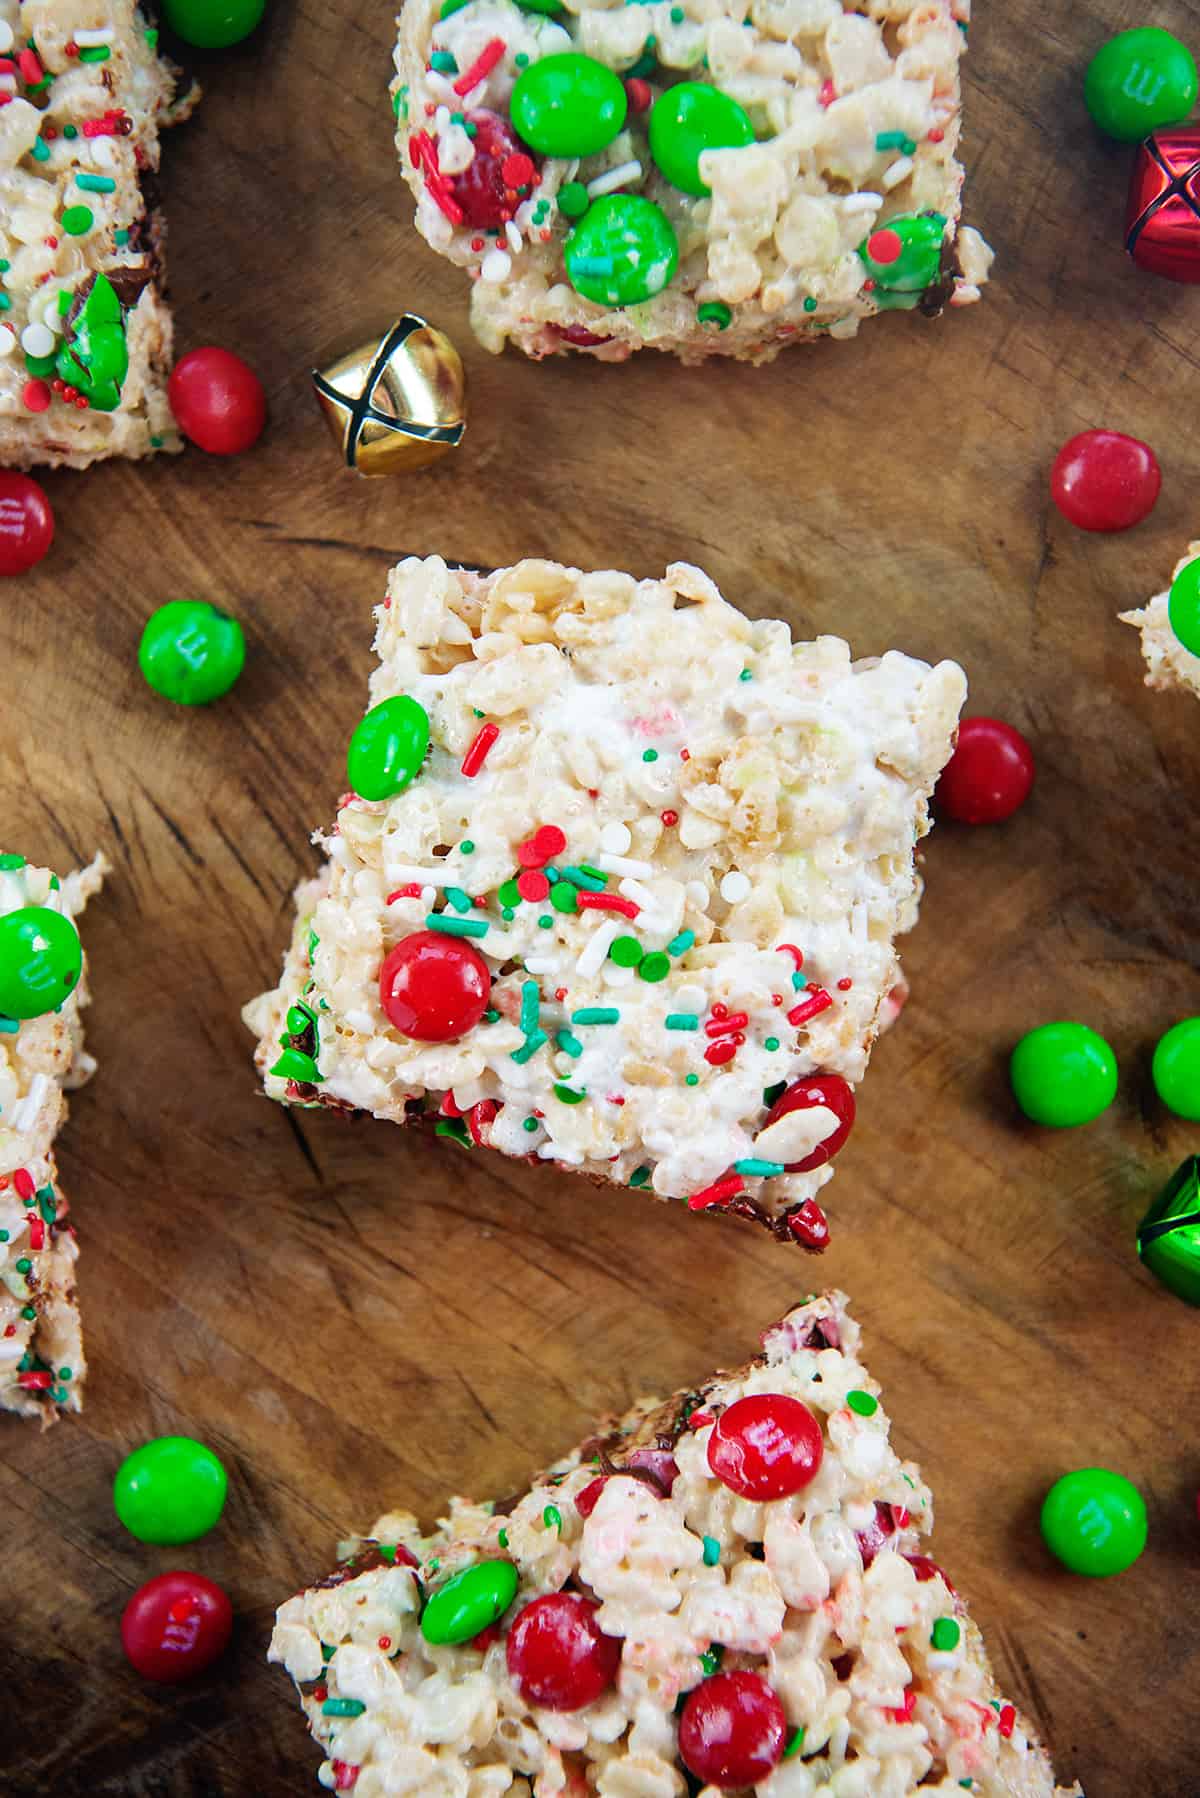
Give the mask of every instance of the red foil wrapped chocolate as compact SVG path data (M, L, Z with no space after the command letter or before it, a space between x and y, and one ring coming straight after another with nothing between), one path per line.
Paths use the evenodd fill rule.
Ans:
M1126 249L1139 268L1184 283L1200 283L1200 125L1188 124L1160 129L1139 145L1131 178L1126 221Z

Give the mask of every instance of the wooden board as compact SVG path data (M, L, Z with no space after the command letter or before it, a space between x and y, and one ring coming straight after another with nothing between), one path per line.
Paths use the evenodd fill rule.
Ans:
M1030 0L982 8L969 60L970 213L1000 251L986 303L935 324L893 315L852 343L794 352L769 369L684 371L650 354L624 369L490 359L469 339L460 280L416 239L389 140L389 6L278 1L260 38L203 69L209 97L168 149L165 181L180 348L215 340L245 353L266 379L272 424L258 452L227 464L201 456L48 477L60 536L39 572L0 591L0 837L63 869L104 847L115 873L87 920L100 1076L75 1102L61 1157L77 1215L92 1375L84 1417L49 1431L3 1423L0 1497L9 1518L0 1595L0 1785L6 1793L279 1798L311 1789L317 1763L285 1678L262 1663L273 1606L329 1564L337 1536L399 1501L432 1511L450 1490L505 1491L609 1409L745 1355L763 1324L822 1279L854 1294L903 1447L921 1460L939 1498L938 1553L973 1602L1004 1678L1091 1798L1194 1796L1200 1613L1196 1600L1196 1317L1138 1268L1134 1222L1197 1136L1154 1102L1147 1060L1161 1030L1200 1008L1196 702L1144 691L1136 638L1113 615L1157 587L1197 523L1197 294L1135 274L1119 247L1128 152L1095 141L1079 103L1082 66L1107 33L1136 21L1113 0L1047 15ZM369 668L370 609L398 552L431 550L490 564L534 553L648 574L688 555L750 613L965 663L975 710L1011 717L1037 745L1035 798L1007 828L937 832L927 849L928 901L906 957L915 995L899 1029L880 1046L830 1198L835 1243L818 1266L741 1227L366 1125L286 1115L257 1097L239 1005L273 979L309 829L328 818ZM468 360L473 420L462 452L430 474L368 486L340 473L309 394L308 365L381 327L407 306L450 328ZM240 1613L235 1652L210 1678L177 1692L144 1687L122 1663L117 1619L136 1585L181 1563L226 1585ZM229 1464L232 1494L220 1529L185 1551L140 1546L114 1520L109 1484L126 1451L170 1430L206 1438ZM1066 1468L1109 1464L1138 1479L1150 1507L1151 1546L1135 1570L1107 1584L1056 1573L1036 1532L1040 1494ZM1117 1105L1090 1129L1053 1135L1021 1123L1006 1092L1005 1055L1025 1028L1066 1014L1110 1037L1123 1067ZM139 681L134 646L149 608L188 594L223 600L243 617L254 650L232 699L194 716L157 701ZM1163 498L1146 526L1114 540L1077 534L1050 509L1045 471L1066 435L1102 423L1149 438L1165 465ZM1198 44L1198 8L1177 3L1154 17Z

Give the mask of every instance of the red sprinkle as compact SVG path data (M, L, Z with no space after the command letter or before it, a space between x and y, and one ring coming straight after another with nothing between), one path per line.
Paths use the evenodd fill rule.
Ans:
M625 89L630 107L636 115L649 110L652 98L652 92L647 82L638 77L631 77L625 83Z
M44 412L50 407L52 400L51 389L44 380L34 379L27 382L22 391L22 400L27 410L36 413Z
M890 227L883 227L870 234L865 245L867 255L876 263L886 266L898 260L903 251L903 243L898 233Z
M550 890L550 882L542 870L528 869L517 876L518 891L524 900L534 902L547 898Z
M361 1766L336 1759L332 1763L335 1790L342 1791L351 1790L357 1782Z
M392 1641L390 1637L385 1635L378 1638L377 1647L385 1653L389 1651L392 1645Z
M671 809L666 809L660 815L662 824L668 828L674 827L678 822L678 816L677 812Z
M128 136L132 125L121 109L107 111L100 119L83 121L80 128L85 138L96 138L109 135Z
M402 897L420 897L421 887L416 883L408 883L387 896L386 903L390 905L395 900Z
M506 45L503 39L494 38L485 47L476 60L453 84L453 91L463 97L483 81L505 54Z
M700 1210L723 1204L743 1191L744 1185L742 1178L736 1174L729 1174L702 1190L690 1196L687 1201L688 1210Z
M714 1042L705 1052L704 1059L710 1064L716 1066L724 1065L734 1058L740 1039L735 1038Z
M944 131L939 128L934 128L927 134L929 142L939 143L943 141L944 137Z
M580 890L577 897L577 909L582 910L592 909L612 911L633 919L639 915L640 907L633 901L625 897L586 890Z
M846 991L851 990L854 981L849 977L843 977L836 982L838 991Z
M714 1422L713 1414L702 1408L697 1408L690 1413L687 1420L687 1429L694 1430L708 1426Z
M530 185L536 176L536 168L531 158L522 151L506 156L501 165L501 174L508 186L515 189Z
M45 1245L45 1226L43 1221L40 1217L34 1216L29 1219L30 1248L35 1251L41 1251Z
M1010 1703L1005 1703L1000 1710L998 1718L998 1730L1001 1737L1008 1739L1011 1735L1014 1727L1016 1716L1015 1707Z
M816 985L808 989L807 997L786 1014L789 1024L796 1026L804 1024L831 1007L834 1002L831 995L824 989Z
M885 1708L885 1714L894 1721L901 1723L906 1723L912 1719L917 1695L914 1687L909 1687L906 1692L904 1702L901 1706Z
M560 1003L567 998L568 989L564 987L555 988L554 997Z
M34 51L26 48L19 53L17 60L19 71L25 82L30 85L35 85L43 79L44 72L38 57Z
M822 82L818 95L818 103L823 108L827 108L837 97L835 86L831 79L827 78Z
M715 1002L711 1008L713 1017L717 1019L725 1019L728 1015L728 1007L722 1002Z
M791 943L782 943L776 946L776 952L788 954L793 960L796 971L802 970L804 963L804 956L802 951L795 945Z
M32 1371L17 1375L17 1384L27 1390L47 1390L53 1383L54 1375L48 1371Z
M711 1018L705 1025L705 1033L710 1037L717 1037L735 1033L743 1029L748 1023L748 1013L738 1012L734 1014ZM722 1007L722 1013L726 1008Z
M32 1199L35 1193L35 1187L32 1177L26 1169L18 1168L13 1175L13 1186L17 1196L23 1200Z
M531 837L518 845L516 857L523 868L539 868L555 856L562 853L566 846L566 836L558 826L547 825L538 828Z
M465 754L461 764L461 772L465 778L473 778L481 769L491 748L499 736L499 728L494 723L488 722L482 726Z

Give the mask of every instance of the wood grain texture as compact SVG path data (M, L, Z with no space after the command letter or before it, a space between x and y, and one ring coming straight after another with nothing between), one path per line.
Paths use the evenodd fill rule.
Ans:
M330 1563L336 1537L398 1501L432 1512L450 1490L509 1490L608 1410L745 1356L763 1325L820 1279L854 1294L902 1448L920 1459L939 1497L938 1553L974 1604L1004 1678L1092 1798L1194 1798L1200 1623L1197 1589L1196 1317L1138 1268L1134 1222L1196 1137L1153 1100L1148 1055L1163 1028L1200 1008L1196 704L1144 691L1136 638L1113 615L1155 589L1198 524L1197 294L1136 274L1119 247L1128 152L1093 139L1079 102L1083 63L1109 32L1143 20L1114 0L1049 11L1029 0L982 6L968 62L969 211L1000 252L985 304L937 323L885 316L853 343L792 352L771 368L684 371L649 353L623 369L489 359L468 337L464 286L414 236L388 133L390 7L358 0L276 0L259 39L201 67L208 98L164 157L180 349L215 340L245 353L266 379L272 423L259 451L227 464L201 456L48 477L60 535L42 568L0 592L0 836L33 859L66 867L104 846L116 871L87 918L99 1077L74 1103L61 1160L78 1221L91 1377L85 1415L48 1432L2 1423L0 1499L9 1522L0 1592L0 1787L10 1797L278 1798L312 1789L316 1761L285 1678L262 1663L273 1606ZM274 978L309 828L328 818L369 668L370 608L397 553L432 550L493 565L531 553L647 574L691 556L748 612L966 665L973 709L1012 718L1036 743L1039 781L1027 811L1000 829L934 833L923 920L906 953L913 1003L878 1053L829 1199L835 1242L818 1266L743 1228L374 1126L286 1115L257 1097L239 1005ZM464 449L432 473L368 486L340 473L309 393L307 369L409 307L449 328L467 359L473 414ZM221 1581L240 1613L235 1652L210 1678L175 1692L144 1687L122 1662L117 1619L137 1584L181 1563ZM115 1521L108 1492L123 1454L169 1430L206 1438L230 1466L231 1499L219 1530L183 1551L140 1546ZM1054 1135L1021 1123L1006 1093L1005 1055L1025 1028L1059 1015L1082 1017L1114 1041L1123 1072L1117 1105L1090 1129ZM1151 1546L1135 1570L1106 1584L1056 1573L1036 1533L1039 1496L1060 1471L1109 1464L1137 1478L1150 1506ZM235 696L205 713L174 711L140 683L134 646L149 608L188 594L223 600L245 620L253 655ZM1165 464L1164 494L1150 522L1123 538L1084 537L1051 511L1045 473L1061 439L1098 423L1146 436ZM1197 45L1200 8L1175 2L1153 16Z

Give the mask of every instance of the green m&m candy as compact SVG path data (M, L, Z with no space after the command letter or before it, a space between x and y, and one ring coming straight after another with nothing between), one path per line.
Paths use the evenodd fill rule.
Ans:
M667 89L655 102L649 119L649 144L653 160L667 180L687 193L703 197L711 192L699 173L699 158L703 151L746 146L754 142L754 130L748 115L737 101L710 84L684 81Z
M128 371L128 352L122 307L111 282L102 273L97 275L77 316L67 329L67 334L57 352L55 367L58 376L87 400L92 409L108 412L115 410L119 404L122 385Z
M132 1535L148 1543L177 1544L193 1541L213 1527L221 1515L227 1491L227 1479L223 1465L213 1451L198 1441L181 1436L167 1436L150 1441L125 1458L114 1480L114 1504L119 1520Z
M1161 126L1179 123L1189 115L1197 96L1197 66L1187 47L1169 32L1154 26L1126 31L1111 38L1092 59L1085 76L1084 97L1087 110L1097 127L1106 135L1124 142L1137 142Z
M510 100L511 123L523 141L543 155L558 157L581 157L597 153L611 143L626 122L627 98L622 82L613 71L595 59L577 52L563 52L542 58L525 69L516 82Z
M431 1644L455 1644L470 1640L499 1619L515 1597L519 1581L516 1567L509 1561L491 1560L472 1564L451 1577L429 1600L421 1617L421 1632Z
M939 279L946 218L939 212L894 217L875 229L857 249L874 286L874 298L881 309L911 309L917 305L922 294Z
M1175 637L1189 653L1200 656L1200 557L1188 562L1176 575L1170 589L1168 603L1168 620Z
M661 208L639 195L609 195L597 201L566 239L564 254L567 274L572 286L584 297L605 306L634 305L654 296L667 286L678 266L679 246L673 225Z
M398 695L380 702L364 716L351 737L347 755L347 772L352 791L369 801L391 798L403 790L421 770L429 742L429 719L423 707L408 695Z
M1041 1532L1048 1548L1070 1571L1091 1577L1107 1577L1125 1570L1142 1554L1147 1538L1147 1522L1144 1502L1136 1487L1122 1476L1102 1468L1086 1468L1066 1474L1051 1487L1041 1510Z
M1084 1024L1062 1020L1036 1028L1020 1040L1011 1057L1010 1074L1013 1091L1022 1112L1034 1122L1059 1129L1093 1122L1114 1101L1119 1076L1115 1056L1107 1042Z
M1200 1121L1200 1016L1181 1021L1165 1033L1156 1046L1152 1064L1152 1078L1159 1097L1169 1110L1190 1121Z
M1137 1233L1138 1254L1146 1267L1171 1291L1188 1303L1200 1307L1200 1157L1192 1155L1180 1166L1141 1220Z
M55 1010L70 995L79 980L82 964L82 951L79 936L71 920L48 907L27 906L0 916L0 1016L19 1019L35 1018Z
M163 9L168 26L186 43L204 49L225 48L241 41L255 29L263 16L265 0L165 0Z
M207 704L229 691L241 673L245 662L245 642L242 628L234 617L211 603L199 601L174 601L163 605L152 614L144 628L139 649L139 664L146 681L154 690L175 703L187 705Z

